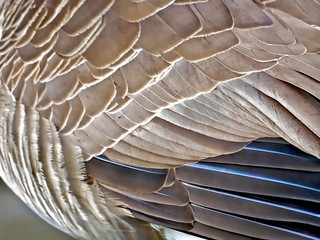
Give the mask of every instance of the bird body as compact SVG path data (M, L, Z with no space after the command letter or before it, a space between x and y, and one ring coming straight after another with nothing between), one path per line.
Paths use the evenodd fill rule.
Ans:
M319 191L320 149L320 82L320 43L320 4L316 1L191 0L94 0L62 0L56 1L34 0L7 0L0 3L0 176L13 191L42 218L59 229L79 239L176 239L201 237L219 239L318 239L320 224L318 210L320 195Z

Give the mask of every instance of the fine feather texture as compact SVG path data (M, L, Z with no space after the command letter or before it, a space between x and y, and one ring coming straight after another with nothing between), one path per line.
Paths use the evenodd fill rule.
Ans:
M316 1L209 0L97 0L93 5L91 1L0 0L0 127L1 131L0 158L0 176L34 211L51 224L77 238L84 239L178 239L184 234L167 229L175 229L206 238L228 239L316 239L319 219L317 210L319 186L318 182L320 150L320 93L319 19L320 3ZM285 139L272 141L267 138Z

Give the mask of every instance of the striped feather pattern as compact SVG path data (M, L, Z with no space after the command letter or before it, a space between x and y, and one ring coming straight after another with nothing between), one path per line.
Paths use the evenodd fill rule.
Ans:
M41 216L52 224L77 238L90 239L179 239L183 234L172 229L212 238L317 239L318 216L316 210L318 185L317 181L320 152L320 97L319 17L320 5L318 1L242 0L105 0L88 1L0 0L0 107L1 114L0 175L15 192ZM269 138L283 138L285 142L270 142Z

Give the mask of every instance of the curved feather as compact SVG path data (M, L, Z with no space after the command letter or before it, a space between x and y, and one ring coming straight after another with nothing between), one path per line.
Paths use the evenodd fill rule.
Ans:
M100 0L92 4L89 0L73 1L0 0L0 175L13 190L42 217L57 227L78 238L93 239L169 239L182 237L183 233L167 229L172 228L208 238L316 239L319 222L317 209L319 187L318 180L320 150L319 101L319 2L309 1L218 0L212 1L158 0ZM284 138L288 144L266 138Z

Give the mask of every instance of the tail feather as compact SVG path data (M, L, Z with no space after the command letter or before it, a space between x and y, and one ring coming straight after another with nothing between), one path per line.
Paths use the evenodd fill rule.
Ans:
M190 164L177 170L177 178L185 184L190 194L190 201L195 213L195 221L208 227L259 239L319 239L320 219L320 186L319 159L306 154L284 142L270 141L256 141L249 145L240 152L208 159L195 164Z
M274 139L260 139L253 142L239 152L206 159L171 170L158 170L135 167L133 168L124 164L120 165L104 158L93 159L89 168L89 175L94 176L107 196L114 196L128 209L135 218L163 227L159 230L165 239L185 239L179 237L188 235L212 239L319 239L320 219L320 160L303 152L282 140ZM175 231L167 230L170 228L180 231L182 236ZM129 183L124 176L132 176ZM113 176L120 181L109 180Z

